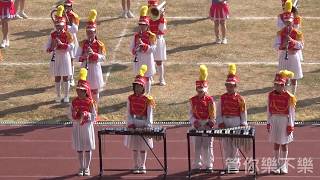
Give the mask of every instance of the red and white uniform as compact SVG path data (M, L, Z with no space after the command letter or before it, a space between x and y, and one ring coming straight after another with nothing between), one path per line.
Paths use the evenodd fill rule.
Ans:
M150 127L153 123L153 104L151 99L144 95L139 96L135 94L133 94L128 97L127 106L127 126L133 126L133 125L137 128L141 128ZM145 142L144 141L140 136L126 136L125 139L124 143L126 147L132 150L143 151L144 151L149 149ZM145 137L146 140L150 147L153 148L153 140L154 139Z
M83 99L81 99L77 97L73 100L70 106L68 116L70 120L72 120L73 124L72 139L73 144L73 148L77 151L90 151L95 149L95 140L94 123L96 120L96 116L97 116L93 99L92 100L91 90L89 85L87 81L79 80L77 87L78 88L84 88L86 89L87 97Z
M295 107L296 101L295 96L288 92L289 91L283 91L285 92L278 93L274 90L275 91L271 91L268 95L268 104L267 109L268 119L267 124L271 125L270 126L270 130L269 137L270 142L278 144L287 144L293 141L293 133L287 134L287 130L289 129L293 131L295 118Z
M287 36L288 31L288 27L286 27L277 32L277 36L275 40L275 44L274 46L278 51L279 49L279 64L278 69L281 70L286 69L293 72L294 74L293 80L294 79L300 79L304 76L303 75L301 64L301 54L298 53L299 50L302 50L304 45L302 32L299 31L293 28L289 29L289 36L296 41L292 42L289 43L288 52L288 60L285 60L285 47Z
M55 51L55 60L51 67L50 71L53 76L68 76L72 75L72 71L71 60L70 51L72 51L73 47L74 47L72 35L68 32L64 30L60 31L62 32L55 31L51 32L46 47L47 52L51 52ZM52 45L53 41L57 40L55 39L59 39L63 44L54 48Z
M209 126L208 122L214 120L215 108L214 110L215 104L213 97L206 95L201 98L197 95L190 99L189 121L193 126L195 128L199 130L207 130L213 128ZM209 168L213 168L214 157L213 152L213 138L211 137L193 137L195 148L195 156L194 165L196 169L205 168L203 169Z
M226 0L212 0L211 8L210 9L209 16L211 19L212 20L225 20L229 18L229 8L228 4Z
M157 39L156 49L154 53L154 59L158 61L163 61L167 59L166 48L166 43L164 38L164 34L166 33L167 28L166 26L167 22L165 18L164 18L162 14L159 20L154 21L151 19L149 20L150 24L150 31L156 35Z
M280 29L284 28L286 26L284 22L285 22L284 20L286 15L289 13L285 12L278 15L277 23L277 27ZM302 17L298 15L299 16L295 16L293 20L293 27L298 30L302 27L301 26Z
M138 72L140 68L143 64L147 65L147 71L145 75L145 77L150 77L154 75L156 71L155 69L154 54L156 47L156 35L149 31L144 31L146 32L136 33L135 32L133 40L131 44L131 50L132 54L136 56L138 62L134 62L134 74L138 74ZM141 39L144 44L143 45L141 49L141 51L136 52L136 48L138 47L139 43L139 38Z
M85 66L87 60L88 68L88 75L87 79L89 83L92 90L97 89L101 91L103 87L105 83L104 83L102 71L101 64L105 59L106 53L105 45L100 41L95 39L90 45L89 40L83 40L80 44L78 50L76 54L76 57L79 62L82 62L82 67L86 67ZM93 54L89 56L85 56L88 51L89 47L93 50L94 54Z
M217 122L220 127L222 127L221 125L223 124L225 128L230 128L239 126L243 126L247 125L247 111L245 101L243 97L239 94L238 93L230 94L226 93L221 96L220 100L221 101L217 103ZM232 139L226 138L223 139L224 157L227 162L226 163L226 164L229 169L232 165L232 167L239 168L240 162L238 148L232 143Z
M79 23L80 25L80 19L78 15L74 12L72 11L70 11L66 13L67 16L69 20L70 21L73 23L70 25L71 24L67 24L67 28L68 32L70 32L72 34L74 42L74 47L72 51L71 50L71 54L72 58L75 58L76 53L79 46L79 45L76 33L78 33Z
M14 5L14 1L12 0L0 0L0 19L13 19L15 16L16 11L15 10Z

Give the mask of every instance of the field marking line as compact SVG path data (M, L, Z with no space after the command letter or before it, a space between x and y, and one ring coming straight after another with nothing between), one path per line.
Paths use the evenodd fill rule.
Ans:
M107 83L111 73L111 71L113 67L116 55L116 51L120 50L119 49L124 36L128 30L127 28L128 26L128 22L127 20L124 28L121 32L119 36L120 36L120 38L113 51L112 57L111 58L110 65L107 69L107 71L105 77L105 83Z
M278 65L278 62L274 61L275 62L265 61L248 61L240 62L232 61L226 62L212 61L214 62L207 61L191 63L187 62L171 61L167 61L166 64L169 65L198 65L202 64L209 65L218 66L222 66L227 65L231 63L234 63L238 65ZM1 64L0 62L0 66L39 66L46 65L50 64L46 62L32 62L34 63L26 62L22 62L18 63L12 62L2 62ZM118 64L121 65L125 65L132 64L132 61L110 60L110 65ZM320 65L320 62L301 62L302 65ZM122 42L118 41L121 42L117 44L119 44ZM115 54L114 52L113 56Z
M277 19L277 16L245 16L243 17L231 17L228 19L235 20L272 20ZM203 16L168 16L165 18L170 19L191 19L189 20L198 19L209 19L209 17ZM51 18L49 17L30 17L26 20L51 20ZM104 20L120 18L119 16L102 16L104 17L99 17L98 20ZM314 20L320 20L320 17L316 16L304 16L303 19ZM139 18L133 18L135 20ZM85 18L80 18L83 19L87 19Z

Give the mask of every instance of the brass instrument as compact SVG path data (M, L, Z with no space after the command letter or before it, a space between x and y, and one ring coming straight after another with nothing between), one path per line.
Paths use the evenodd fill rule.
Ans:
M155 21L160 19L161 15L165 12L166 1L163 1L162 3L156 6L150 8L150 16L151 20Z

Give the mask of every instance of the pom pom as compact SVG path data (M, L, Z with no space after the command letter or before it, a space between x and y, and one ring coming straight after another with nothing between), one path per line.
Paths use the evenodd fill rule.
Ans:
M232 75L235 75L236 73L236 64L229 64L229 71L228 69L229 72L228 73Z
M87 77L87 69L83 68L81 68L80 71L79 79L85 81Z
M286 70L282 70L278 73L282 76L280 77L290 78L290 79L294 77L294 73L290 71Z
M142 76L144 76L145 72L146 74L147 68L147 64L146 66L145 64L141 66L139 71L139 75Z
M200 65L200 76L199 80L204 81L208 80L207 79L208 73L207 67L204 65Z
M140 9L140 16L147 16L148 12L148 6L142 6Z
M287 0L284 6L284 12L291 12L292 8L292 1L291 0Z
M93 22L97 21L96 20L97 12L95 9L91 9L89 13L88 21Z
M56 16L58 17L62 17L63 16L64 6L63 5L59 5L57 9Z

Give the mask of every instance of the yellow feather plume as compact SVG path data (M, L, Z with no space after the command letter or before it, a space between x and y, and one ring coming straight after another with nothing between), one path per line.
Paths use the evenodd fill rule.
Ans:
M283 77L289 78L293 78L294 77L294 73L290 71L286 70L282 70L278 73Z
M199 80L204 81L208 80L207 79L208 74L208 70L206 66L204 65L200 65L200 76Z
M59 5L57 9L56 16L61 17L63 16L64 6L63 5Z
M89 13L88 21L93 22L97 21L96 20L97 15L97 11L95 9L91 9Z
M148 6L142 6L140 9L140 16L147 16L148 12Z
M82 68L80 69L79 78L80 80L84 80L84 82L87 78L87 69L86 68Z
M234 75L236 74L236 64L229 64L229 68L228 73Z
M284 6L284 12L291 12L292 8L292 1L291 0L287 0Z
M146 66L145 64L141 66L139 71L139 75L142 76L144 76L145 72L146 74L147 68L147 64Z

